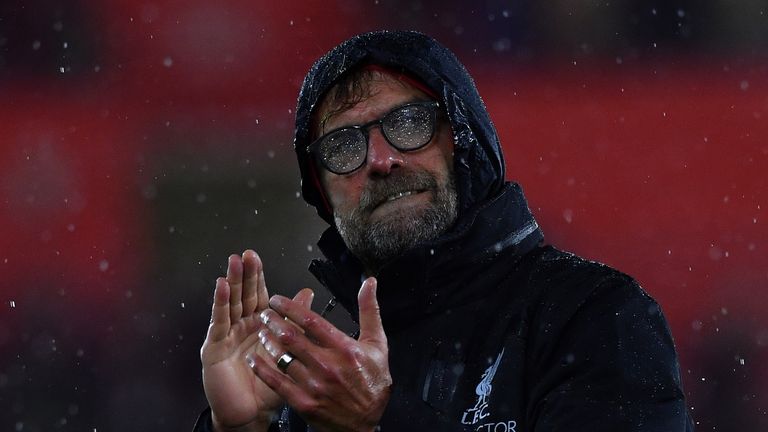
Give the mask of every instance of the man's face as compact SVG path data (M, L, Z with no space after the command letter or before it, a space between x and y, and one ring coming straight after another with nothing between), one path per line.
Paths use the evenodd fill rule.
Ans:
M422 242L436 238L454 223L457 212L457 200L453 177L453 153L454 145L450 125L443 115L439 115L433 138L427 145L415 151L401 152L388 143L377 126L370 128L367 159L362 167L348 174L338 175L321 168L321 182L332 207L337 228L348 247L366 266L368 271L376 271L379 266L410 247ZM319 135L340 127L363 124L381 118L393 109L408 103L431 100L428 96L419 90L386 74L376 73L370 83L369 96L347 109L336 113L327 119ZM318 114L320 119L333 108L321 104Z

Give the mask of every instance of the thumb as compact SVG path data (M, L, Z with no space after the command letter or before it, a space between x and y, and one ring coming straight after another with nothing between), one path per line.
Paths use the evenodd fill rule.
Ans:
M311 309L312 304L314 297L314 293L312 289L308 288L304 288L297 293L293 298L293 300L298 302L308 309Z
M376 298L377 284L376 278L370 277L364 281L358 295L360 333L359 340L369 342L386 347L387 339L381 321L379 305Z

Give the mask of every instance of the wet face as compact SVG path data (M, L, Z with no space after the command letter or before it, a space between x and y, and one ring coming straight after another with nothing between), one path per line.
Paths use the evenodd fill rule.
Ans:
M363 166L348 174L337 175L321 168L321 181L333 211L336 226L347 246L364 264L369 273L375 273L380 266L409 248L425 241L435 239L454 223L457 212L457 200L453 177L453 154L454 144L450 126L444 115L438 115L438 123L431 141L425 146L415 151L401 152L388 143L377 125L369 130L368 154ZM342 127L362 124L381 118L395 108L409 103L427 101L432 99L419 90L386 74L375 73L370 84L369 95L347 109L337 112L333 106L320 105L318 115L324 122L317 135Z

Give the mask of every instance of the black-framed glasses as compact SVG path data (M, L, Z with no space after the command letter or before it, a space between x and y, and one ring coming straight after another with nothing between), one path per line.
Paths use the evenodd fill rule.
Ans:
M363 166L367 158L369 138L369 129L373 126L379 125L383 136L390 145L401 152L406 152L418 150L430 142L435 132L437 119L437 111L440 105L437 101L427 101L410 103L397 107L379 119L360 125L347 126L330 131L311 143L308 149L325 169L335 174L348 174Z

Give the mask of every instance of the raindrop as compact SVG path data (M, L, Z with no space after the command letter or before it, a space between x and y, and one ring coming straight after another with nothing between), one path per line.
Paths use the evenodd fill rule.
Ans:
M70 232L74 232L75 230L75 225L73 224L68 224L67 226L67 230Z
M185 303L182 301L180 304L181 308L184 309L185 307Z
M573 210L571 209L565 209L563 212L563 216L566 222L570 224L571 222L572 224L573 216Z
M199 193L196 197L196 201L201 204L206 202L207 198L207 196L203 193Z
M15 308L16 306L16 304L14 300L11 300L9 303L11 308Z
M749 82L746 80L742 80L740 83L740 88L742 91L746 91L749 87Z
M679 18L683 18L685 15L685 11L682 9L678 9L677 11L677 15Z
M745 360L744 358L740 358L739 361L740 365L745 365Z
M169 56L167 57L165 57L163 61L163 65L167 68L170 68L173 64L173 59Z
M54 23L52 27L54 31L59 32L63 30L63 23L62 21L58 21Z
M268 158L273 159L275 156L275 152L273 150L269 150L267 153Z
M430 249L430 255L434 255L435 253L434 249Z
M38 50L41 46L41 42L39 40L35 40L32 45L32 49L34 50Z
M508 10L503 10L502 12L502 16L505 18L509 18L510 14Z
M64 42L63 44L63 48L66 49L68 48L68 42Z
M176 230L175 226L169 226L168 230L171 234L175 233Z
M64 72L65 74L65 67L61 66L60 68L59 66L59 72L63 74Z
M654 8L652 8L651 11L652 15L657 15L657 10Z
M105 272L107 271L109 267L109 263L106 259L102 259L99 263L99 270L103 272Z
M307 250L308 252L312 252L313 250L313 246L311 245L307 245Z
M698 320L694 320L691 324L693 330L698 331L699 331L703 328L703 324L702 321Z
M16 432L23 431L24 425L24 423L22 422L16 422L15 427Z
M94 72L98 72L96 73L100 72L101 68L100 65L96 65L94 68Z

